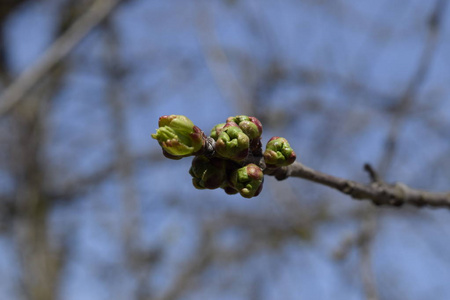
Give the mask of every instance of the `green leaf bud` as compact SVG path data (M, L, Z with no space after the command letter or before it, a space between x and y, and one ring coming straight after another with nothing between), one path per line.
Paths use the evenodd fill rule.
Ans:
M217 139L221 132L225 124L226 123L222 123L215 125L211 131L210 135L214 140L218 140Z
M256 118L254 117L250 117L243 115L238 115L240 116L230 117L227 120L227 122L233 122L237 124L248 137L252 140L260 138L262 133L262 125L260 121Z
M248 137L239 127L236 123L232 122L227 122L223 127L216 141L215 148L216 152L222 157L237 161L243 160L247 157L249 150L249 145L250 141Z
M171 115L169 116L163 116L159 118L159 127L156 133L151 135L153 139L156 139L162 148L165 156L174 159L187 156L194 155L201 150L205 142L205 135L198 127L193 124L191 120L184 116L180 115Z
M248 121L250 120L248 116L244 115L238 115L240 116L229 117L227 118L227 122L234 122L238 124L238 126L240 122L244 121Z
M254 164L249 164L233 171L230 177L230 181L233 188L239 192L242 196L246 198L250 198L259 195L262 189L264 176L261 168Z
M194 186L198 189L215 189L221 187L227 179L226 165L226 161L218 158L209 158L203 155L199 155L193 159L191 167L189 171L190 175L193 177L192 181Z
M268 168L273 168L290 165L296 160L296 155L294 151L290 146L288 142L285 138L279 137L273 137L267 142L266 149L264 153L264 159Z

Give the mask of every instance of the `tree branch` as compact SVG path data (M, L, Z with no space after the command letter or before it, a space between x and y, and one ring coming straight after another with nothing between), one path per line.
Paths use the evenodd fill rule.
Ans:
M358 182L337 177L317 171L305 166L298 162L289 166L276 169L267 169L263 172L268 175L274 175L279 181L291 177L296 177L301 178L321 184L330 187L350 196L355 199L360 200L370 200L377 205L382 205L399 206L406 204L422 207L422 206L443 207L450 208L450 192L430 192L411 188L402 183L389 184L377 181L370 184L363 184Z
M107 17L116 5L119 4L120 0L98 0L91 6L87 12L83 15L60 37L52 45L42 56L38 61L22 74L6 89L0 97L0 117L10 111L13 107L19 103L31 88L33 88L40 79L45 78L45 74L62 59L69 54L74 47L96 26L106 17Z
M337 177L314 170L298 162L294 162L292 165L276 168L267 168L262 153L251 153L246 159L241 162L241 166L251 163L257 164L263 170L265 175L275 176L276 180L283 180L289 177L298 177L330 187L350 196L355 199L360 200L371 200L374 204L379 205L401 206L405 204L413 205L419 207L425 206L440 207L446 207L450 208L450 192L431 192L411 188L402 183L389 184L382 181L377 172L369 164L365 164L364 168L369 174L371 180L371 184L363 184L358 182ZM211 138L207 138L206 145L201 155L211 156L215 156L215 141Z

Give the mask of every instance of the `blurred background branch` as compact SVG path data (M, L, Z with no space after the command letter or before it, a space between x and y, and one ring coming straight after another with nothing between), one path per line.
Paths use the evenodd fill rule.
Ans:
M112 10L121 0L103 0L101 1L95 1L89 9L78 20L74 21L70 28L54 42L37 62L30 67L18 78L13 81L10 86L5 89L0 96L0 117L6 113L21 101L29 90L45 77L48 72L62 59L96 26L106 17L110 14Z

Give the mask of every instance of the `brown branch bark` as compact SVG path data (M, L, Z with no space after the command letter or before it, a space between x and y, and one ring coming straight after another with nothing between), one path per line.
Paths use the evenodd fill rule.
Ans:
M275 176L278 180L282 180L291 177L301 178L321 184L337 190L358 200L369 200L378 205L400 206L406 204L422 207L422 206L443 207L450 208L450 192L431 192L422 190L414 189L402 183L389 184L382 182L374 182L370 184L363 184L358 182L337 177L314 170L298 162L289 166L276 169L266 169L265 174Z

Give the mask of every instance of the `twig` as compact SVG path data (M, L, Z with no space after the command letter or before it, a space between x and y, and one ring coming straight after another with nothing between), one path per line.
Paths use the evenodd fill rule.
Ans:
M121 0L96 0L85 14L80 17L67 31L67 32L57 39L36 63L19 76L3 93L0 97L0 117L8 112L22 100L27 93L38 83L40 79L45 78L45 74L62 59L69 54L74 47L96 26L106 17Z
M370 164L366 163L364 166L364 170L366 170L369 174L370 178L373 183L378 182L382 182L382 181L379 175Z
M350 196L355 199L360 200L365 199L370 200L377 205L384 205L399 206L406 204L422 207L422 206L443 207L450 208L450 192L443 193L435 192L430 192L411 188L402 183L389 184L381 182L376 182L369 184L363 184L358 182L337 177L320 172L307 167L298 162L289 166L276 169L266 169L265 174L275 176L279 181L289 177L296 177L301 178L328 186Z
M389 184L382 181L375 170L367 163L364 168L369 172L372 180L372 184L363 184L358 182L337 177L314 170L298 162L296 162L286 167L274 168L266 168L262 152L257 155L250 155L240 164L245 165L249 163L254 163L264 170L264 174L274 176L279 180L283 180L289 177L296 177L301 178L321 184L333 188L358 200L371 200L374 204L379 205L401 206L407 204L420 207L424 206L441 207L445 207L450 208L450 192L431 192L411 188L402 183ZM207 145L204 150L203 155L213 156L215 144L214 139L208 138Z

